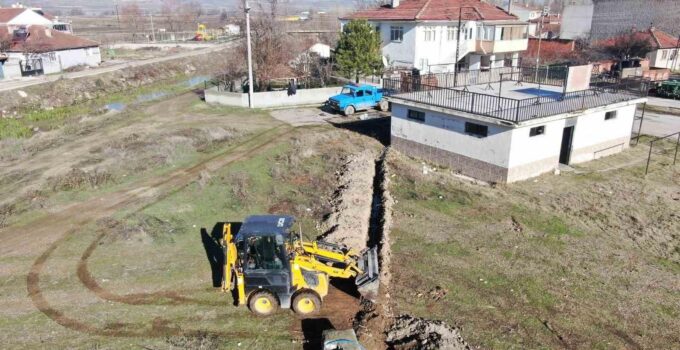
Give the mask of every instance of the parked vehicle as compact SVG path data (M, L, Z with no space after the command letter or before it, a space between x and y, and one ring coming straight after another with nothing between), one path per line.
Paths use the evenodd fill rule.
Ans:
M680 99L680 80L670 80L665 82L664 82L659 85L656 90L656 94L657 96L665 98Z
M357 85L352 84L344 86L340 94L330 97L326 104L332 109L343 113L347 116L353 115L356 111L365 110L372 108L377 108L381 111L387 111L389 107L389 102L383 97L383 89L370 85Z

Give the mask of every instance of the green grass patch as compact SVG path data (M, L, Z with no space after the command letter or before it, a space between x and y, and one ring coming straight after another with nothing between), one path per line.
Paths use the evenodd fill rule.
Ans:
M673 261L669 259L658 257L660 258L656 258L656 264L665 269L676 274L680 274L680 263Z
M19 120L15 119L11 119L0 119L0 139L15 138L23 138L31 136L33 132L29 127Z
M519 223L528 227L535 231L543 233L549 236L554 236L559 237L564 236L581 237L583 236L583 232L569 225L559 216L544 214L539 211L520 205L513 205L510 211L511 214Z

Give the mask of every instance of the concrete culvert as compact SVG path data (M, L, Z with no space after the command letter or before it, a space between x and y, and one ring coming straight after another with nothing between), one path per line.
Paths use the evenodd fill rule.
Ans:
M470 350L469 345L465 342L460 334L459 329L451 326L442 321L426 320L427 319L413 317L409 315L401 315L396 318L392 326L387 332L386 342L388 349L411 350L433 350L437 349L456 350Z

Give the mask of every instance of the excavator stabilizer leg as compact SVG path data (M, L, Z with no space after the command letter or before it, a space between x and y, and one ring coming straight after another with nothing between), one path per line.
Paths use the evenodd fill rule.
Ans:
M368 248L362 251L361 255L357 262L357 267L364 272L356 277L356 283L359 293L365 298L374 301L377 299L379 290L379 267L377 246L372 248Z

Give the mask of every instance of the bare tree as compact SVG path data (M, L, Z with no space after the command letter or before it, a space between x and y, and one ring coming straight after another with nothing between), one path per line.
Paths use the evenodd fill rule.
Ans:
M121 20L126 27L130 29L139 30L143 22L143 14L142 10L136 1L123 4L120 11Z
M162 0L161 5L161 14L163 18L162 22L168 31L173 32L195 28L201 15L203 14L203 10L201 4L197 1L171 0Z
M636 58L644 58L649 52L653 50L653 45L649 38L640 34L639 32L626 32L615 37L601 45L600 49L613 58L621 60L628 60Z
M294 56L294 51L291 38L285 32L280 21L276 20L279 14L278 4L278 0L263 0L258 5L257 11L251 11L251 21L252 53L256 83L259 90L263 91L267 90L272 79L284 77L291 72L288 63ZM245 57L246 51L245 44L240 48Z

